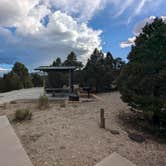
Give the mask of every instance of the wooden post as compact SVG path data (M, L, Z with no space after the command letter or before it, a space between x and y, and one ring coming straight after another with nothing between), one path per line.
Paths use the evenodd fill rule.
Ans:
M100 109L100 128L104 128L105 130L105 120L104 113L104 109Z

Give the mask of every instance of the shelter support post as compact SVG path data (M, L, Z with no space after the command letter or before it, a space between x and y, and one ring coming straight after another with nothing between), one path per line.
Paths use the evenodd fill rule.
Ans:
M69 70L69 83L70 93L73 93L73 70Z
M44 71L43 72L43 82L44 92L44 96L46 93L46 75Z

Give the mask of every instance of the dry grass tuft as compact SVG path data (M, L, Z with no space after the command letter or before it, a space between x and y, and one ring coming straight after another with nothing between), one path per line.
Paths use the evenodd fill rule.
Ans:
M41 95L38 100L38 105L39 109L45 109L49 107L49 101L47 96L45 95Z

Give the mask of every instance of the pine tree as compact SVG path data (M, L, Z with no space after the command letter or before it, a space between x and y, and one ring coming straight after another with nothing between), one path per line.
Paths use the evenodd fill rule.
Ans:
M20 81L23 85L23 88L29 88L33 86L32 83L31 76L30 78L28 70L25 65L19 62L16 62L13 67L12 70L13 72L17 74L20 79Z
M52 66L61 66L62 65L61 58L58 57L53 63Z
M66 66L74 66L79 69L81 69L83 66L82 62L78 61L77 58L76 54L72 51L67 57L68 58L64 61L63 65Z
M114 64L115 60L110 52L107 53L106 57L105 57L103 52L98 50L99 49L95 49L94 51L88 60L88 61L82 73L83 73L84 80L83 81L85 85L94 88L97 92L101 92L106 91L111 89L111 85L112 83L117 77L119 73L119 69L114 69Z

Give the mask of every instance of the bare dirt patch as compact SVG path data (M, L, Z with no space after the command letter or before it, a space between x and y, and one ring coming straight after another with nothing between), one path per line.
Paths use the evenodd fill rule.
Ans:
M25 149L29 156L35 166L93 166L105 157L109 156L112 152L116 152L130 160L138 166L166 166L166 145L158 143L146 135L146 141L140 144L129 139L127 129L120 123L119 114L120 110L128 110L127 106L120 100L120 96L118 92L114 92L112 93L107 93L98 95L104 100L95 100L91 102L73 103L66 103L55 101L56 102L51 102L49 108L45 110L39 110L37 106L37 101L31 100L18 101L14 104L10 103L6 104L5 108L0 106L0 114L7 114L12 120L12 116L15 110L19 108L29 108L33 113L32 120L20 123L12 123L13 126ZM100 128L98 124L99 118L100 108L105 108L106 124L106 130ZM113 134L109 131L118 131L120 134ZM131 130L134 132L134 128Z

